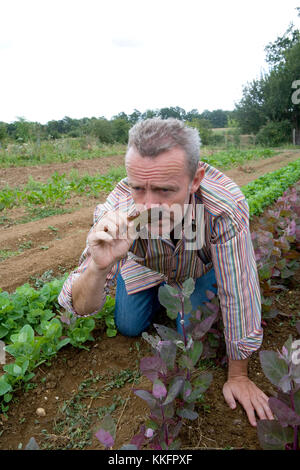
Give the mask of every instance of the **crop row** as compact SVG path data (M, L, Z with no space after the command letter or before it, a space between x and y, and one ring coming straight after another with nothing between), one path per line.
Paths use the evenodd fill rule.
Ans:
M106 175L97 175L93 176L87 175L80 177L77 171L72 171L67 177L65 173L60 175L56 172L44 183L35 180L31 177L24 189L7 187L0 191L0 209L9 208L23 204L28 204L59 205L64 204L66 200L70 198L75 194L90 196L97 196L101 190L107 192L112 190L116 182L125 176L125 169L122 167L112 168Z
M201 155L201 160L215 167L220 168L224 170L243 164L250 161L269 158L275 155L275 151L267 148L254 148L256 149L246 150L235 149L229 150L216 152L211 155L206 155L208 154Z
M264 175L242 187L241 189L245 196L249 205L250 215L258 215L262 213L264 209L277 199L289 187L295 183L300 179L300 159L290 163L286 166L275 171Z

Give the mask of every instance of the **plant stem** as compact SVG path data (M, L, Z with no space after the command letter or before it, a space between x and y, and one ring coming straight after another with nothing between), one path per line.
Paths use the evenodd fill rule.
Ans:
M168 441L168 431L167 426L165 422L165 418L163 409L162 405L160 405L163 421L164 432L165 436L165 441L167 448L169 444Z
M184 315L184 297L182 294L180 297L182 311L178 313L180 313L181 320L183 320L182 327L185 349L187 345L186 330L185 332ZM187 379L189 382L190 378L190 371L188 368L187 373Z
M180 298L181 304L182 309L180 313L181 320L183 320L182 326L184 341L185 348L187 345L187 341L185 329L184 322L184 298L181 294Z

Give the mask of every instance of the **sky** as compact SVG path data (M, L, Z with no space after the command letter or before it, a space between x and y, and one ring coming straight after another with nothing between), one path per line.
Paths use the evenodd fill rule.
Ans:
M178 106L188 111L196 109L200 112L217 109L232 110L242 96L243 87L269 68L265 60L265 46L283 34L291 22L300 29L300 20L295 9L300 5L300 0L206 0L90 0L0 0L0 121L11 122L23 116L26 120L44 123L68 116L75 119L104 116L108 119L122 111L129 115L136 109L142 112L163 107Z

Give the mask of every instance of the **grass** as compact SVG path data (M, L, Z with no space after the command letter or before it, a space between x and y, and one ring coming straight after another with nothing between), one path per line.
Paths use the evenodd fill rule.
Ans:
M125 154L126 150L126 145L122 144L106 145L101 143L96 139L89 136L79 138L63 138L55 140L43 141L39 144L31 142L21 144L15 143L11 143L7 144L6 148L0 148L0 167L4 168L11 167L39 165L54 163L61 163L78 160L92 159L102 157Z

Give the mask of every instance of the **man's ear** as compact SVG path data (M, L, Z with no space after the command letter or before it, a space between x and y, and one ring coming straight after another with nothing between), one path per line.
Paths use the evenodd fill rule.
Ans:
M191 183L191 188L190 192L193 193L195 193L198 189L203 178L204 178L205 174L205 169L202 167L200 162L199 161L198 166L195 175Z

